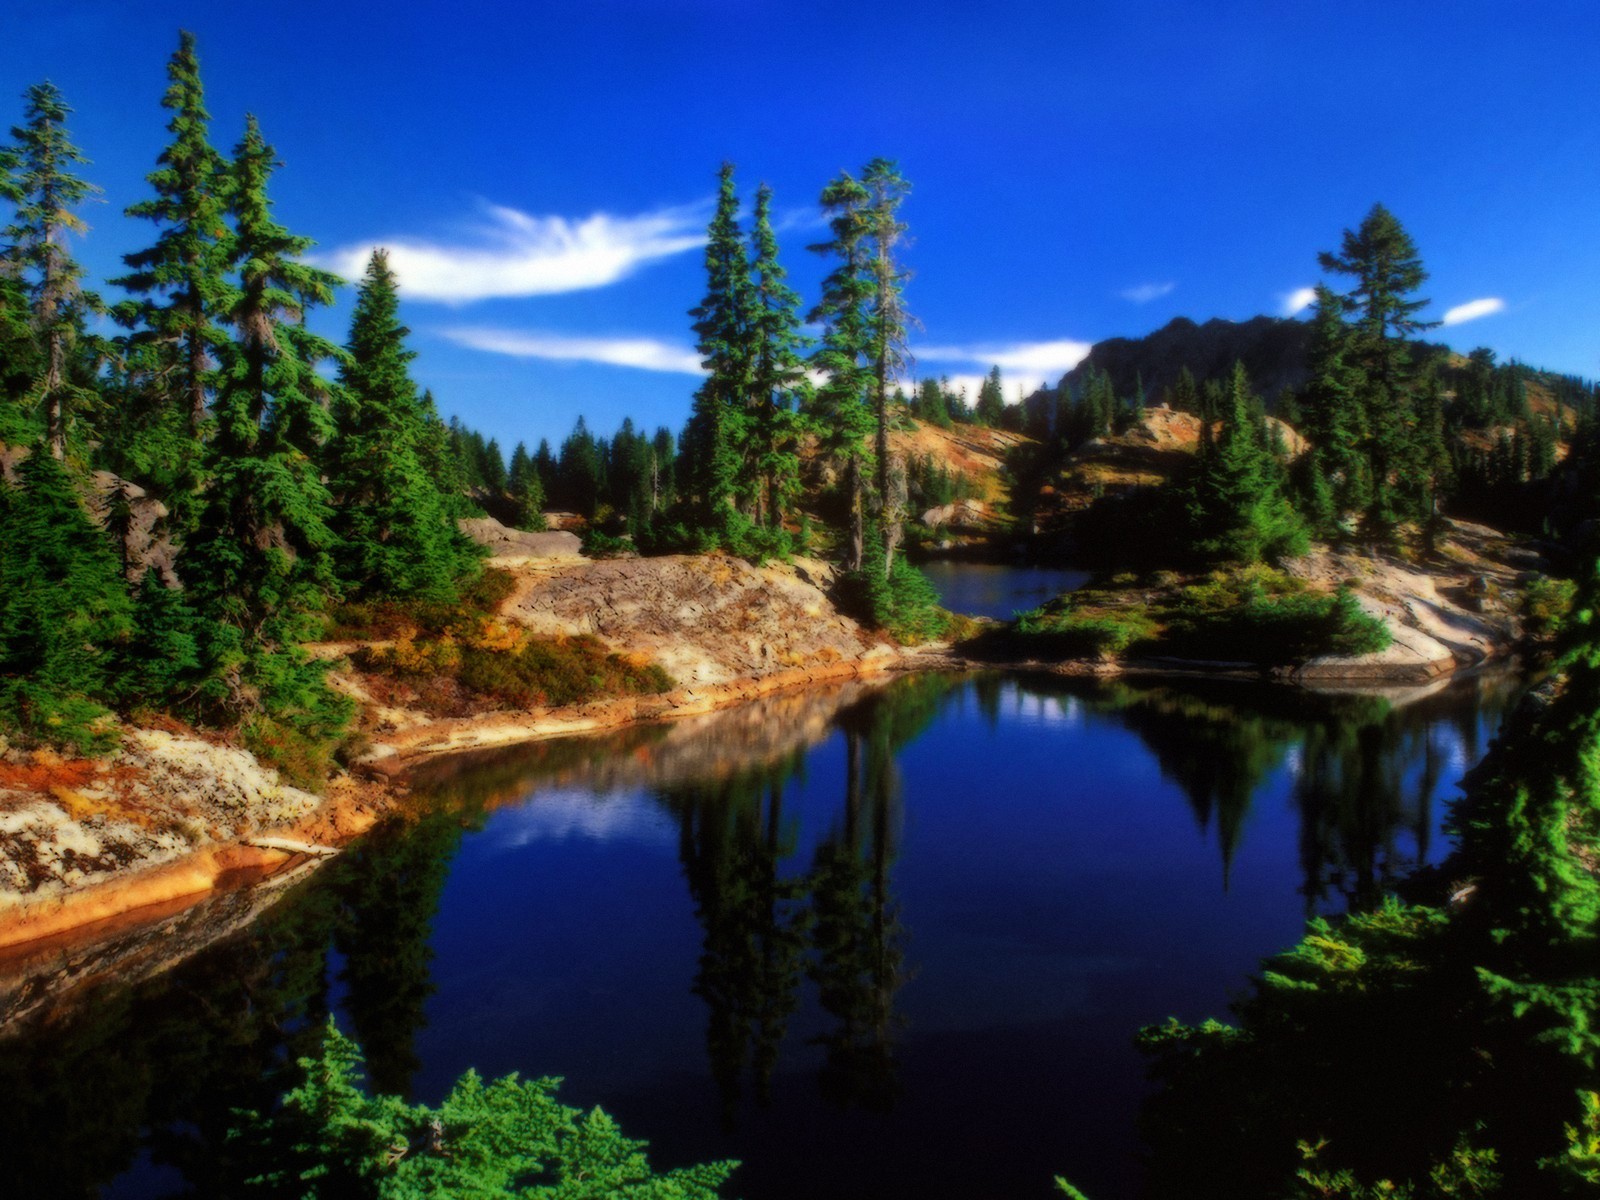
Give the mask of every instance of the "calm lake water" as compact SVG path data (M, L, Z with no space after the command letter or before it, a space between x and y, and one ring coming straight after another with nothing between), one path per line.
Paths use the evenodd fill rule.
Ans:
M919 566L939 592L941 605L953 612L1009 620L1019 612L1030 610L1063 593L1083 586L1091 577L1090 572L1064 568L1027 567L947 560L933 560Z
M231 1108L263 1106L281 1088L284 1056L306 1052L326 1011L366 1045L376 1085L434 1102L462 1070L562 1075L568 1103L605 1105L663 1166L727 1156L744 1160L730 1190L748 1198L1047 1196L1058 1172L1099 1200L1138 1195L1136 1115L1146 1087L1132 1036L1146 1022L1224 1014L1262 957L1296 940L1307 914L1370 902L1388 882L1448 850L1440 826L1457 779L1480 756L1517 688L1506 677L1471 678L1402 705L1368 697L1320 698L1292 689L922 675L884 686L782 696L691 721L438 763L417 785L416 815L373 834L239 936L140 986L108 991L0 1044L1 1140L7 1196L218 1196L217 1151Z

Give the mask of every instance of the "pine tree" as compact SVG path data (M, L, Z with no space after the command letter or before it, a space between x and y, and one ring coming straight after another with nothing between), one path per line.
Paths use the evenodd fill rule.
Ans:
M399 322L397 285L385 251L374 250L357 294L348 343L333 404L334 433L324 453L328 486L335 503L333 529L340 539L338 571L355 593L451 599L475 558L455 527L453 507L422 466L426 419L407 366L416 355L404 345L409 331Z
M757 193L751 241L753 276L751 304L751 339L753 355L751 367L750 455L760 487L755 504L757 522L779 529L799 490L799 448L803 427L803 412L810 389L801 352L811 341L800 332L799 296L786 282L786 273L778 261L778 244L770 222L771 189L764 184Z
M482 486L493 495L499 495L504 492L508 481L506 463L500 446L496 438L489 438L486 444L479 434L476 439L477 474Z
M906 335L909 320L902 293L908 275L898 257L907 227L899 218L899 209L911 189L893 161L876 157L864 167L861 183L867 194L864 210L869 241L868 271L873 291L867 324L871 403L875 414L878 520L884 553L883 572L886 580L893 576L896 552L903 535L905 481L903 468L891 460L888 436L890 420L890 386L907 364Z
M1600 880L1592 866L1600 841L1600 582L1600 563L1591 558L1580 575L1578 592L1550 679L1509 722L1486 760L1467 777L1466 794L1452 816L1461 840L1458 866L1478 882L1471 909L1496 954L1478 971L1492 994L1504 999L1516 1014L1540 1027L1540 1039L1584 1060L1592 1071L1600 1061L1600 1035L1593 1022L1600 992L1593 965L1600 945Z
M1200 405L1199 389L1191 370L1186 365L1181 368L1171 396L1170 405L1174 410L1192 413L1198 413Z
M1313 477L1327 493L1320 502L1327 510L1319 520L1323 533L1334 533L1343 514L1364 510L1368 499L1370 470L1364 451L1366 422L1363 404L1366 377L1354 358L1351 332L1344 319L1346 300L1319 284L1313 313L1309 365L1312 377L1301 400L1302 430L1310 442Z
M532 531L543 530L545 523L542 515L545 501L544 487L536 464L523 442L518 442L513 452L508 472L508 489L515 511L517 528Z
M918 387L914 405L915 414L919 419L942 428L951 428L952 418L944 390L938 381L932 378L928 378L921 381Z
M206 432L219 352L229 338L220 324L236 300L227 273L233 241L227 223L228 164L209 141L209 125L193 35L185 31L168 65L169 86L161 105L173 113L167 127L171 140L147 178L156 195L127 208L127 215L152 220L160 230L153 245L124 257L130 273L111 282L137 297L116 306L117 321L134 331L124 347L130 408L121 414L112 464L155 483L170 507L183 506L198 487L199 444Z
M585 419L581 415L576 421L573 431L561 446L557 468L560 501L563 507L590 519L596 516L604 485L603 466L599 445L589 430Z
M300 260L312 241L290 233L273 219L266 189L275 158L252 116L235 154L229 191L235 236L231 257L240 275L228 322L236 336L223 353L215 404L216 430L208 446L208 490L180 568L194 602L209 623L206 657L213 678L206 694L231 717L250 719L256 743L310 759L296 777L308 781L320 772L329 742L341 729L350 707L325 690L322 664L308 662L297 644L317 631L314 617L334 588L330 499L318 464L331 431L327 385L316 371L317 362L341 356L338 349L306 327L307 310L331 301L337 278Z
M1004 419L1005 405L1000 369L997 364L986 377L980 388L976 406L976 414L980 423L992 427L999 427Z
M747 253L738 226L738 202L732 163L724 163L719 172L719 198L708 232L705 260L707 288L703 301L691 311L698 348L708 375L696 393L684 440L692 471L688 484L698 506L697 519L700 528L724 545L740 542L744 523L738 508L743 482L742 447L747 444L748 404L752 389L751 329L754 316L754 300Z
M658 428L651 442L650 475L652 516L665 511L672 505L677 493L677 443L670 429L664 426ZM541 450L548 448L541 442Z
M17 165L12 187L17 197L13 224L4 233L11 257L10 270L25 282L41 359L30 397L42 412L49 452L58 459L65 457L70 428L96 401L92 362L83 361L95 346L86 329L87 316L102 309L98 296L81 288L82 268L67 251L67 236L87 228L74 210L100 190L72 173L73 166L89 162L71 141L65 123L72 110L49 81L28 88L23 127L12 127Z
M107 536L90 518L64 465L40 442L17 469L18 485L14 490L0 481L0 715L8 725L44 741L64 741L86 750L104 747L105 735L96 725L110 687L108 668L114 646L129 633L127 597L117 557Z
M1262 433L1262 424L1252 412L1252 396L1242 363L1236 363L1228 391L1229 408L1214 445L1203 453L1192 488L1190 511L1195 530L1195 545L1204 555L1219 561L1253 563L1303 552L1306 540L1302 525L1278 486L1279 471Z
M28 300L20 273L21 265L12 246L0 245L0 444L23 444L31 441L36 431L24 401L41 369L37 343L33 335ZM17 204L23 194L14 174L19 160L15 150L0 144L0 201Z
M847 513L845 565L851 570L861 570L865 557L866 493L871 460L866 440L872 429L872 412L865 402L871 374L865 363L870 344L868 309L875 290L868 269L868 191L846 172L823 188L820 203L829 221L832 240L810 247L813 251L836 258L838 264L824 280L821 300L808 317L810 321L823 323L824 331L810 362L826 377L815 393L813 409L821 450L842 474Z
M1420 381L1409 338L1433 325L1414 317L1429 301L1409 298L1428 279L1414 244L1395 217L1381 205L1375 205L1356 231L1345 230L1340 252L1318 254L1323 269L1354 278L1354 287L1342 300L1345 310L1354 317L1350 353L1362 372L1361 406L1370 491L1363 524L1373 534L1387 538L1403 520L1421 515L1405 495L1405 476L1414 466L1409 452L1416 446L1411 430Z

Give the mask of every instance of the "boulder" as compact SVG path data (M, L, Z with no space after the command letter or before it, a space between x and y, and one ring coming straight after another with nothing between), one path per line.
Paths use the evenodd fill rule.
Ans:
M462 519L459 523L460 530L474 542L489 549L494 558L573 558L581 555L581 541L575 533L563 531L531 532L513 529L491 517Z

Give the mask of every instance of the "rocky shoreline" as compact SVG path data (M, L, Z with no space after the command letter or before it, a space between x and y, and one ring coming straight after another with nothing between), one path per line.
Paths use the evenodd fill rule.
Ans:
M43 963L140 925L168 921L200 901L307 871L372 826L405 796L405 777L419 765L451 754L691 718L764 696L853 680L880 681L904 671L987 669L1033 670L1083 676L1184 675L1263 677L1245 664L1172 660L1114 662L976 658L948 645L906 651L870 634L834 608L823 591L828 569L818 562L758 568L734 559L688 556L591 562L547 537L537 548L507 543L492 562L515 571L518 585L502 614L536 633L594 635L619 650L665 662L679 685L664 694L624 696L557 708L444 717L375 702L359 672L341 665L334 683L363 702L371 742L352 773L338 777L321 799L285 786L241 751L191 736L131 730L128 749L110 763L86 772L45 755L0 777L0 993ZM1493 530L1460 526L1461 572L1426 571L1399 561L1319 551L1290 568L1318 586L1354 579L1362 605L1391 628L1391 648L1359 659L1316 659L1275 677L1319 690L1421 687L1510 654L1521 634L1509 598L1528 564L1516 562ZM348 645L319 648L334 659L348 653Z

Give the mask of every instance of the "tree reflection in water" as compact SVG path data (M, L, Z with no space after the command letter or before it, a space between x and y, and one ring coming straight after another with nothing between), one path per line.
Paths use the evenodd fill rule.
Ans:
M873 690L733 711L717 719L523 748L437 772L416 812L373 833L237 936L134 988L109 989L0 1045L0 1086L11 1099L2 1137L9 1193L92 1197L140 1154L179 1172L193 1195L228 1196L241 1170L223 1136L234 1108L266 1106L284 1089L287 1063L310 1050L321 1020L336 1003L366 1051L374 1087L406 1094L418 1072L417 1040L433 989L432 927L459 842L490 807L523 801L543 787L645 790L674 818L679 859L700 929L701 953L691 989L706 1009L705 1044L725 1126L746 1094L763 1105L774 1090L786 1038L803 1009L826 1103L883 1112L897 1104L909 1034L900 993L914 970L895 878L905 831L907 750L942 718L993 729L1026 708L1081 715L1090 730L1076 752L1129 753L1096 725L1133 732L1216 846L1225 887L1249 830L1251 811L1267 795L1286 796L1295 808L1302 889L1308 909L1367 905L1429 854L1440 786L1481 753L1479 730L1510 706L1516 681L1485 677L1466 701L1459 690L1398 704L1368 697L1321 698L1290 689L919 675ZM840 789L819 809L797 801L810 762L842 759ZM1060 761L1045 768L1066 776L1097 770L1093 762ZM1117 822L1115 806L1088 819Z

